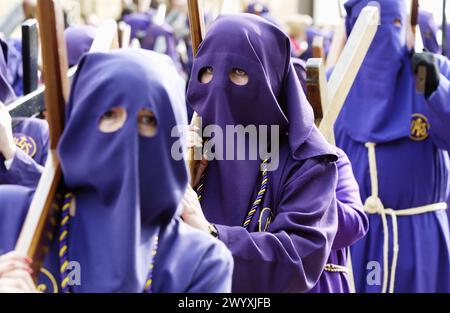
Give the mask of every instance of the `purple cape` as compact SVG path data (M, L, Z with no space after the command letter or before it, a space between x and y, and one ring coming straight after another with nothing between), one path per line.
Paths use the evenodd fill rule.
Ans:
M77 65L81 57L90 50L92 44L95 38L96 32L96 28L92 26L82 25L73 25L68 28L64 32L67 49L68 57L68 63L70 67Z
M354 176L350 161L344 151L337 149L339 158L337 162L338 174L336 193L338 217L338 229L327 264L332 264L348 268L347 257L349 248L366 234L368 230L368 219L364 212L359 191L359 187ZM338 272L324 271L322 274L318 283L309 293L346 293L350 292L349 274L345 272ZM304 91L306 91L306 65L304 61L296 58L292 58L293 64Z
M298 292L310 290L318 280L328 257L337 226L335 195L336 171L334 149L327 144L314 125L312 110L305 97L290 59L290 42L288 36L277 27L256 15L246 14L220 16L209 30L195 60L188 90L188 102L203 119L204 125L216 125L224 129L228 125L280 126L280 148L278 169L269 173L266 194L247 230L242 226L261 184L260 164L262 160L231 161L210 161L204 183L202 206L208 220L217 224L220 238L233 253L235 264L233 292ZM230 81L229 74L235 67L248 73L249 79L247 86L238 86ZM204 84L199 81L199 75L205 67L212 67L214 76L211 82ZM255 143L245 145L247 149L255 149Z

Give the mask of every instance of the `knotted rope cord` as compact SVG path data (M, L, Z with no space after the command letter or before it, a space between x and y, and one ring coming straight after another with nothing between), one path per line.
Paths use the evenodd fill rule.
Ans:
M383 280L382 293L386 293L388 289L388 279L390 276L389 289L389 293L394 293L395 287L396 270L398 261L399 247L398 225L397 218L403 216L410 216L434 212L447 209L447 203L438 203L415 208L400 210L386 209L379 197L378 175L376 158L375 143L367 143L368 155L372 194L366 201L364 208L368 214L379 214L381 217L384 236L383 247ZM393 244L393 254L390 272L389 276L389 262L388 258L389 252L389 227L387 221L387 216L390 216L392 220Z

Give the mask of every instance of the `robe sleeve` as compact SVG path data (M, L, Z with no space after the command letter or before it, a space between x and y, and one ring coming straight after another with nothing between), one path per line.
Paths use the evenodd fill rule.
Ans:
M337 230L337 217L335 192L337 176L336 164L309 159L286 180L281 189L281 198L275 210L276 215L267 232L261 233L250 233L242 227L232 227L216 225L219 233L219 237L227 246L233 254L235 267L233 278L233 292L266 292L270 293L291 292L305 292L314 287L319 279L330 253L333 240Z
M33 190L19 186L0 186L0 197L1 201L0 210L0 256L14 250L15 245L18 238L30 204L33 194Z
M429 111L430 135L436 145L441 149L450 151L450 61L443 57L437 57L439 67L441 73L439 87L430 97L427 102L427 107Z
M338 171L338 181L336 191L337 202L338 222L339 227L333 245L333 249L343 249L351 246L367 234L369 224L368 219L363 210L363 205L361 201L359 187L354 175L350 161L347 156L342 150L338 150L339 159L337 163Z
M230 253L225 246L221 242L217 242L209 247L202 257L194 273L193 280L190 286L186 292L189 293L231 293L232 282L231 282L233 270L233 259Z
M17 149L10 169L7 171L3 164L0 168L0 183L3 184L18 185L32 188L36 188L40 178L43 171L43 167L26 154L25 152L20 149Z

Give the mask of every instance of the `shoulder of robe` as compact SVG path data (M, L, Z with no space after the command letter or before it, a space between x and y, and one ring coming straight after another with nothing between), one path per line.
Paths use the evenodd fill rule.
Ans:
M0 255L12 249L17 239L30 205L34 191L29 188L18 186L0 185Z
M48 123L44 120L43 120L36 118L14 118L12 122L14 132L27 132L34 135L38 135L42 137L47 136L48 136L49 132L49 130Z
M338 159L338 152L336 147L334 147L327 142L318 129L314 126L309 137L307 139L301 146L299 150L293 155L293 159L299 161L305 161L309 159L316 159L321 160L325 162L336 162Z

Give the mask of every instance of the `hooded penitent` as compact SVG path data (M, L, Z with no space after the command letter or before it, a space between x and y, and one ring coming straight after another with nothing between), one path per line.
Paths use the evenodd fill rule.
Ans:
M302 153L301 146L311 134L313 127L313 113L303 93L291 63L289 52L290 45L282 31L271 24L254 15L246 14L244 15L225 15L219 18L209 31L207 37L201 46L193 68L193 72L188 91L188 102L197 113L202 117L204 126L216 125L225 131L227 125L260 126L279 126L281 134L289 133L289 137L291 152L294 156ZM251 160L240 161L228 160L210 163L206 184L211 191L204 197L204 203L208 206L209 201L221 203L214 214L219 214L218 210L223 210L220 215L230 224L240 223L245 217L245 213L232 208L244 208L248 206L260 172L261 159ZM249 76L248 85L238 86L230 80L229 75L234 68L244 70ZM207 84L202 84L199 80L199 76L205 67L213 67L213 80ZM229 191L236 177L240 177L238 194L230 198ZM259 148L257 143L251 143L246 149L253 151ZM227 153L224 140L224 157ZM290 118L289 122L286 113Z
M188 90L188 102L203 119L203 127L217 125L225 135L227 126L255 126L259 135L264 127L279 126L279 133L270 138L280 140L279 152L272 146L273 158L279 158L279 167L268 173L267 182L263 177L260 167L264 154L252 159L248 152L258 150L266 141L246 141L243 146L248 154L241 161L236 151L226 151L225 142L232 139L228 136L221 146L219 133L215 133L210 141L215 144L215 152L224 150L224 160L216 159L209 163L204 180L201 204L207 218L217 226L220 238L233 253L235 264L233 292L262 292L305 291L312 287L318 279L327 257L336 226L334 196L336 168L330 160L335 160L333 149L325 142L314 125L312 110L304 95L290 59L290 42L288 36L276 26L255 15L248 14L221 15L210 28L195 60ZM229 77L237 69L248 74L248 83L238 86ZM308 195L314 194L319 184L321 189L320 203L314 203ZM201 83L200 76L206 70L214 76L209 83ZM323 171L320 177L314 175L320 166ZM306 218L311 212L314 216L312 220ZM232 158L225 158L228 152ZM253 202L257 207L252 210Z
M450 278L449 228L445 211L449 190L449 160L447 152L450 148L450 87L450 62L443 57L435 55L436 64L440 72L438 89L427 98L415 90L416 79L411 67L412 52L408 51L406 41L407 9L404 1L379 0L381 24L335 125L336 144L345 151L351 161L366 212L369 216L370 228L367 236L352 248L352 258L357 292L450 292ZM345 5L347 12L346 24L348 33L352 30L361 10L372 2L368 0L349 0ZM381 275L372 279L367 278L377 273Z
M131 26L131 38L142 38L145 34L152 21L154 14L153 10L150 10L150 11L142 13L132 13L124 16L123 20L128 24Z
M65 30L64 34L67 47L68 59L68 63L70 67L77 65L83 55L89 51L93 42L95 38L96 32L96 28L92 26L84 25L73 25Z
M178 217L181 199L184 195L188 180L187 168L183 156L184 146L173 127L187 124L185 108L184 83L167 57L144 50L121 50L107 54L99 53L86 55L81 61L73 82L67 110L66 126L58 148L66 190L73 194L74 202L69 223L65 223L64 209L59 231L47 257L39 282L45 291L102 292L141 292L152 277L152 292L226 292L230 290L231 257L222 244L211 237L187 227ZM110 111L115 108L121 108L127 112L122 128L112 133L104 133L99 128L99 122L103 116L115 116ZM141 134L138 127L138 113L143 109L151 111L157 122L157 132L152 136ZM74 269L75 281L71 285L65 280Z
M412 75L409 65L409 56L406 39L406 23L408 23L405 1L383 1L381 9L381 23L348 96L340 117L346 132L355 140L362 142L373 142L377 143L390 141L410 135L410 121L413 111L411 106L399 105L398 99L403 99L404 102L412 102L414 87L407 78ZM361 11L371 1L350 0L345 5L347 12L346 27L349 35ZM395 20L400 20L402 26L396 25Z
M179 71L183 70L180 57L176 49L177 43L172 27L168 24L158 25L155 23L151 22L145 32L145 36L141 40L141 48L151 50L168 55L176 65Z

